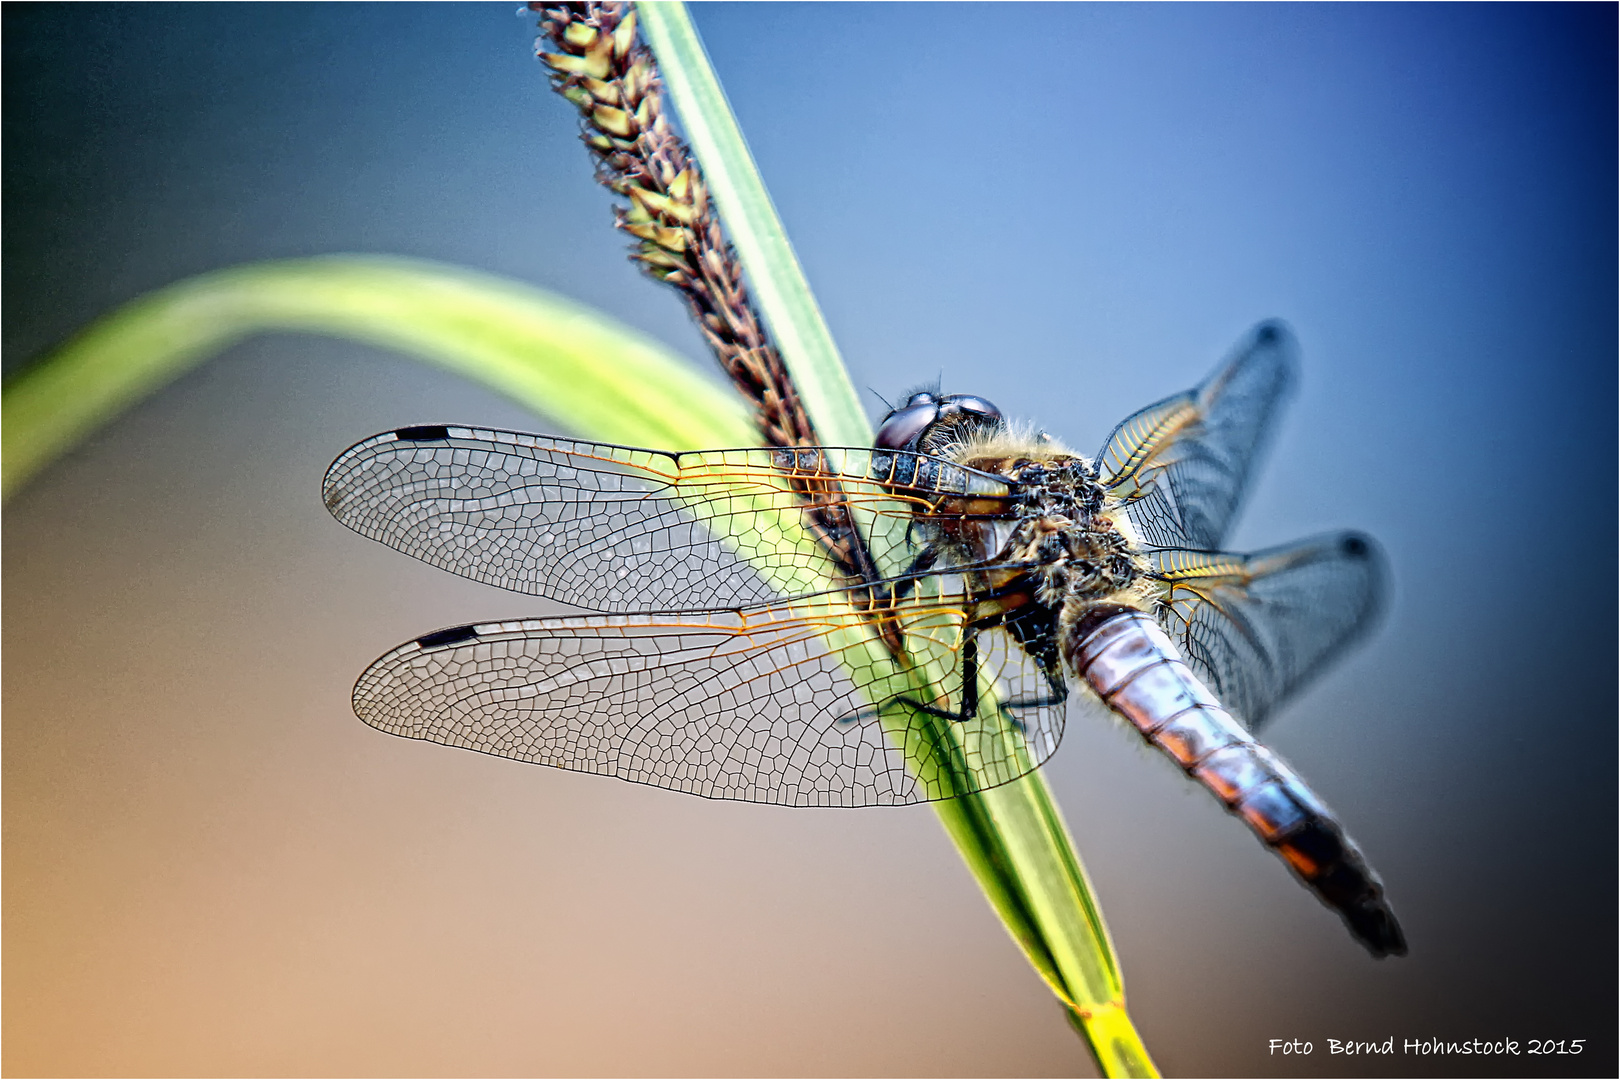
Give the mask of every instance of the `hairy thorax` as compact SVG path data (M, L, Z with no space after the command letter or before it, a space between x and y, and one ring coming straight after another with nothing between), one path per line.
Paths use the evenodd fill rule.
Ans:
M951 456L960 464L1013 479L1021 495L1013 514L1000 520L964 521L944 539L953 547L952 557L966 564L997 563L1000 568L987 574L988 584L1007 598L1010 606L1031 602L1056 615L1060 610L1105 601L1144 606L1145 565L1122 512L1109 499L1090 462L1047 438L998 433L990 438L958 447Z

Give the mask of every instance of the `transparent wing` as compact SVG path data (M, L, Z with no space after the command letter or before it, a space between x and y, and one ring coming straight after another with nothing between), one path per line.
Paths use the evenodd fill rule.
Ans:
M1266 721L1274 707L1310 679L1372 625L1381 609L1386 575L1384 560L1371 539L1360 534L1345 531L1250 555L1184 551L1153 552L1156 574L1168 590L1157 613L1159 621L1190 663L1231 713L1255 730Z
M993 502L1008 495L1007 481L923 455L829 448L751 449L669 453L454 426L430 426L382 433L347 450L329 468L323 487L327 507L341 523L400 551L464 577L597 610L704 610L742 606L824 590L840 570L812 529L856 531L851 518L808 520L806 493L824 502L835 494L862 513L908 520L912 512L967 494ZM859 536L834 536L831 544L865 548Z
M1143 409L1120 424L1107 440L1098 460L1101 478L1112 494L1127 504L1129 515L1145 541L1156 546L1219 549L1243 497L1250 476L1292 377L1297 347L1291 333L1282 323L1268 322L1257 327L1216 372L1196 388Z
M392 650L369 667L353 690L354 711L368 724L388 733L571 770L600 774L709 797L792 805L851 806L927 802L1001 784L1027 773L1049 757L1062 735L1063 708L1024 651L998 631L978 635L977 684L998 690L1002 706L981 695L981 708L965 721L940 715L961 708L964 608L935 601L912 606L907 617L906 645L918 668L896 667L859 618L837 599L821 599L714 614L563 617L477 625L433 633ZM918 674L928 668L942 673L934 683Z

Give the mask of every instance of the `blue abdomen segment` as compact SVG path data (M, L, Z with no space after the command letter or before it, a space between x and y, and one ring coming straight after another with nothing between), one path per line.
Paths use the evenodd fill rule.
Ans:
M1280 758L1254 740L1182 661L1172 642L1147 613L1119 606L1072 625L1064 649L1070 667L1114 710L1246 823L1324 903L1338 911L1354 937L1376 957L1406 954L1404 935L1384 896L1382 882L1327 808Z

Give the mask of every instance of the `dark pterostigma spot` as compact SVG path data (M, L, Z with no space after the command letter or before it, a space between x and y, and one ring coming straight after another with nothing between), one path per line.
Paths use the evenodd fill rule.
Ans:
M478 638L475 627L468 625L433 632L416 639L418 646L425 649L457 644Z
M1370 553L1370 547L1366 539L1358 535L1352 534L1343 538L1340 546L1343 553L1347 556L1354 558L1364 558Z
M394 431L397 441L425 441L444 440L448 438L448 428L443 425L422 425L401 428Z

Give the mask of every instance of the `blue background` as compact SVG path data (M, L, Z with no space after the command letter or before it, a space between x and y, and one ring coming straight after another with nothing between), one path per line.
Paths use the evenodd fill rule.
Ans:
M1089 450L1129 411L1194 383L1261 317L1289 319L1305 348L1301 386L1235 540L1256 548L1347 525L1377 535L1394 565L1394 603L1379 633L1275 719L1267 738L1334 806L1386 880L1412 955L1375 964L1236 822L1112 723L1078 708L1048 772L1109 917L1139 1029L1167 1074L1612 1075L1615 1065L1615 7L1584 6L725 5L698 7L696 20L858 386L891 397L936 375ZM723 804L384 738L353 720L346 697L357 671L382 650L436 626L551 610L542 602L455 580L360 540L325 517L317 492L324 465L349 443L388 426L442 420L543 429L546 423L450 377L356 345L287 335L240 344L112 423L10 501L5 518L5 1053L8 1073L892 1074L1069 1075L1091 1067L1049 996L990 914L927 809L828 813ZM178 278L243 261L345 250L416 255L508 274L596 305L712 367L678 302L631 269L565 103L551 95L529 48L534 26L501 5L9 5L5 11L4 363L11 374L106 309ZM1327 1039L1586 1038L1577 1058L1331 1058ZM1269 1039L1311 1039L1310 1058L1269 1055Z

